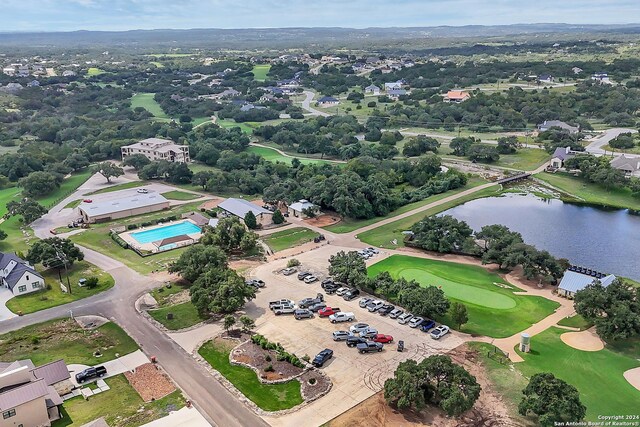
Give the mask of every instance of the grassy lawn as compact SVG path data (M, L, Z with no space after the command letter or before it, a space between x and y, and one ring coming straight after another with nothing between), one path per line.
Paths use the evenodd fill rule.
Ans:
M162 109L159 103L154 100L155 93L136 93L131 99L131 108L134 109L138 107L142 107L151 113L156 118L168 119L169 117Z
M40 204L47 208L51 208L73 192L88 180L92 175L91 170L86 170L76 173L67 178L62 182L60 187L48 195L35 198Z
M64 418L53 423L52 427L81 426L99 417L103 417L110 427L129 427L138 426L168 415L172 411L177 410L184 406L185 401L180 391L176 391L156 401L145 403L137 392L129 383L123 373L105 380L109 386L110 390L91 397L85 401L80 395L63 403L63 412Z
M67 364L74 364L96 365L116 358L115 354L125 355L138 350L137 344L117 324L109 322L93 330L84 330L73 320L64 318L33 325L0 336L0 361L12 361L20 359L31 359L36 366L54 361L63 358ZM97 359L93 354L98 348L103 355Z
M499 160L495 165L505 167L526 171L534 170L549 160L551 156L544 150L532 148L524 148L519 150L516 154L501 155Z
M140 187L149 184L145 181L133 181L106 187L87 194L89 195L100 194L105 193L122 190Z
M370 245L385 248L393 249L404 246L404 235L402 232L410 229L412 225L424 218L424 217L434 215L458 205L478 198L494 196L498 195L501 191L501 185L496 185L460 198L440 205L376 228L362 233L357 236L359 240ZM462 188L446 194L450 195L466 190L468 188ZM396 244L392 243L395 239Z
M195 194L181 191L177 190L173 190L175 191L171 191L160 194L163 196L167 199L172 200L185 201L197 199L202 197L202 196Z
M259 155L269 161L275 162L278 161L290 165L292 162L293 158L284 156L273 149L265 147L249 146L246 151ZM329 160L315 159L306 158L302 157L297 157L302 164L334 163L336 163Z
M96 67L90 67L87 72L87 76L95 76L100 75L106 73L106 71Z
M201 317L193 304L189 301L148 311L149 315L170 330L177 330L190 327L206 320L206 318ZM173 314L173 319L168 319L166 315L170 313Z
M13 312L26 314L64 304L91 296L111 288L114 284L114 280L111 275L101 270L97 267L85 261L75 262L69 270L69 278L71 285L71 294L62 292L59 282L58 272L52 269L41 271L46 283L52 289L45 290L22 296L15 297L9 300L5 305ZM93 277L91 276L99 277L99 285L93 289L78 286L79 279ZM66 275L62 270L63 285L67 286Z
M336 233L348 233L363 227L376 223L385 219L394 217L401 214L426 205L458 193L485 183L488 182L477 176L469 178L467 185L462 188L435 195L419 201L405 205L391 212L387 215L382 217L376 217L369 219L357 219L345 218L336 224L322 227L328 231Z
M253 370L240 366L232 365L229 361L230 346L222 346L216 342L208 341L197 351L210 365L227 379L247 397L263 410L270 411L277 411L291 408L302 403L303 401L300 391L300 381L294 380L281 384L269 385L260 383L256 374Z
M514 295L519 289L506 281L496 274L489 272L482 267L399 255L394 255L369 267L368 274L372 277L386 270L393 278L403 277L409 280L415 280L425 286L431 285L440 287L451 301L459 301L467 306L469 322L462 327L461 331L466 333L490 336L496 338L507 337L525 329L553 312L560 304L541 297ZM452 327L450 319L438 319Z
M8 212L6 207L7 203L15 199L17 200L20 193L21 189L17 187L5 188L7 189L0 190L0 217L4 216Z
M531 338L531 353L519 353L525 361L515 365L525 376L529 377L538 372L550 372L576 387L580 393L580 399L587 408L587 421L598 421L598 415L612 414L619 415L637 415L640 398L640 392L628 383L623 376L624 371L640 366L640 361L633 358L616 353L606 348L595 352L587 352L574 349L561 342L560 335L568 331L557 328L551 328Z
M580 330L584 330L589 328L593 325L581 316L577 314L575 315L561 320L556 324L563 326L575 328L579 328Z
M266 244L275 252L276 252L306 243L312 240L319 235L319 234L311 230L301 227L294 227L296 228L291 228L271 234L264 238L263 239Z
M219 119L216 120L216 124L221 127L227 129L232 128L239 127L243 133L252 135L254 128L250 126L246 123L238 123L233 120Z
M271 65L267 64L260 64L254 66L252 72L254 76L254 80L262 82L266 80L268 72L270 71L271 67Z
M68 208L71 209L72 209L78 206L82 201L82 199L77 199L72 201L63 207L66 209Z
M149 220L162 218L171 215L175 215L179 217L182 213L198 210L199 202L195 202L173 207L170 211L162 211L152 214L127 218L105 223L92 225L92 228L70 237L71 240L78 244L100 252L108 254L109 256L122 262L133 269L143 274L148 274L154 271L160 270L164 270L184 252L187 248L181 248L160 253L145 257L141 257L131 250L122 248L114 242L108 234L110 229L118 225L138 224Z
M585 202L597 205L619 208L626 208L636 210L640 210L640 199L633 196L630 190L626 189L618 189L609 191L599 185L588 183L582 179L565 174L559 173L552 174L544 172L535 176L543 181L576 198Z

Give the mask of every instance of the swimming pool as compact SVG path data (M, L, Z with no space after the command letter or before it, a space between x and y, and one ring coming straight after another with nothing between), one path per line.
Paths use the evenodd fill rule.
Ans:
M129 235L134 239L141 244L149 243L181 235L185 235L201 233L201 229L190 221L184 221L182 222L173 224L149 230L132 233Z

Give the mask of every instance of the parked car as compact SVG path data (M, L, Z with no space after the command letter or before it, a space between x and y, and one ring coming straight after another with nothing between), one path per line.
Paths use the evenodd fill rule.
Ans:
M389 317L393 319L395 319L399 317L400 315L404 314L404 311L402 309L396 308L389 313Z
M398 341L397 351L399 352L403 352L404 350L404 342L405 341L402 340Z
M372 341L368 341L364 343L361 343L356 346L359 352L363 354L365 353L372 352L381 352L383 348L383 344L374 342Z
M318 303L324 302L324 298L322 294L318 293L315 298L305 298L298 303L299 308L307 308Z
M377 335L378 335L378 330L374 328L370 327L368 327L368 328L360 332L359 335L362 337L368 338L370 339Z
M321 317L328 317L333 314L340 312L340 308L324 307L326 308L323 308L318 311L318 315Z
M251 279L244 282L247 284L253 286L257 288L261 288L265 287L265 283L263 280L255 279Z
M298 320L308 318L313 318L314 315L312 311L305 309L298 309L294 311L294 316L296 320Z
M337 288L336 295L341 296L345 294L346 292L350 290L350 288L346 287L342 287L338 289Z
M296 309L294 305L283 305L274 309L274 315L293 314L296 310Z
M77 373L75 376L76 382L80 383L96 378L102 377L107 374L107 369L103 366L99 366L95 367L90 367L82 371Z
M340 287L341 286L336 285L332 280L326 281L326 280L322 282L321 283L321 287L326 290L327 288L332 287L336 287L336 289Z
M319 353L315 356L312 362L313 366L317 367L319 368L323 366L325 362L332 358L333 354L333 350L329 349L324 349Z
M415 317L413 317L408 323L409 327L414 328L415 328L421 325L424 319L424 318L417 316Z
M390 304L385 304L378 310L378 314L379 314L382 316L388 315L389 313L395 309L395 306L394 306Z
M379 250L375 248L371 247L366 248L364 249L370 253L374 254L378 254L379 252Z
M366 308L368 304L372 301L372 298L366 297L364 297L359 300L359 306L362 308Z
M411 314L409 313L405 313L397 317L397 320L399 324L405 324L409 322L414 316Z
M349 301L355 299L360 293L361 292L357 289L350 289L350 290L345 293L344 292L343 298L344 300Z
M369 328L369 325L365 323L361 323L361 322L353 325L349 328L350 332L359 334L360 332L365 330Z
M314 282L318 281L318 278L316 276L312 275L308 275L303 279L305 283L309 284Z
M436 326L436 322L430 319L425 319L422 323L420 327L423 332L427 332Z
M313 312L317 312L327 306L326 303L322 302L319 302L309 307L308 309Z
M299 272L297 276L298 280L303 280L308 276L312 274L308 272Z
M282 270L282 274L286 276L288 276L293 274L298 270L294 267L289 267Z
M353 313L349 312L339 312L330 316L329 315L329 320L333 323L344 322L349 321L353 321L355 320L355 316Z
M294 303L294 301L293 300L285 299L282 299L278 300L269 302L269 307L272 311L274 308L275 307L281 305L293 305Z
M348 347L355 347L359 344L364 343L366 343L367 340L366 339L361 337L356 337L355 336L348 338L346 341L346 343Z
M430 334L431 338L434 339L438 340L439 339L445 335L450 331L448 326L444 325L440 325L432 330Z
M335 294L338 289L340 289L340 285L334 284L330 284L332 285L326 285L324 288L325 292L330 295L331 294Z
M331 277L327 277L321 282L321 286L324 287L324 285L331 284L333 284L334 283L332 278Z
M371 339L375 342L382 343L384 344L393 342L393 337L390 335L381 334L377 334Z
M336 331L332 334L334 342L335 341L344 341L351 337L355 336L349 332L340 330L341 331Z
M141 188L137 189L137 192L142 194L146 194L150 191L148 189L144 188Z
M384 302L377 300L372 302L367 306L367 310L370 312L375 312L384 306Z

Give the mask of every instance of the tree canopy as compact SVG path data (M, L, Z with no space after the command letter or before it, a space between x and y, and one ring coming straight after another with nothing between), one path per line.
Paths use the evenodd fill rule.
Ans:
M577 422L583 420L586 413L586 407L581 403L578 391L575 387L556 377L550 373L537 373L532 376L527 386L523 391L524 395L518 407L518 412L524 416L528 416L532 415L537 416L539 424L545 427L551 427L566 422Z
M57 237L52 237L36 241L29 250L26 256L26 260L33 264L39 263L48 268L55 268L59 269L72 266L75 261L80 261L84 259L84 253L70 240Z

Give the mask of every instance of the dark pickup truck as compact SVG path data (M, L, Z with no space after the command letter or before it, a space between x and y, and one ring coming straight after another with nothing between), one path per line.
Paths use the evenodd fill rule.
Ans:
M383 348L383 344L371 341L366 341L368 342L364 343L357 344L357 348L360 353L379 352L381 352Z
M104 366L98 366L96 367L91 367L84 370L76 374L75 377L76 381L79 383L104 376L108 372Z

